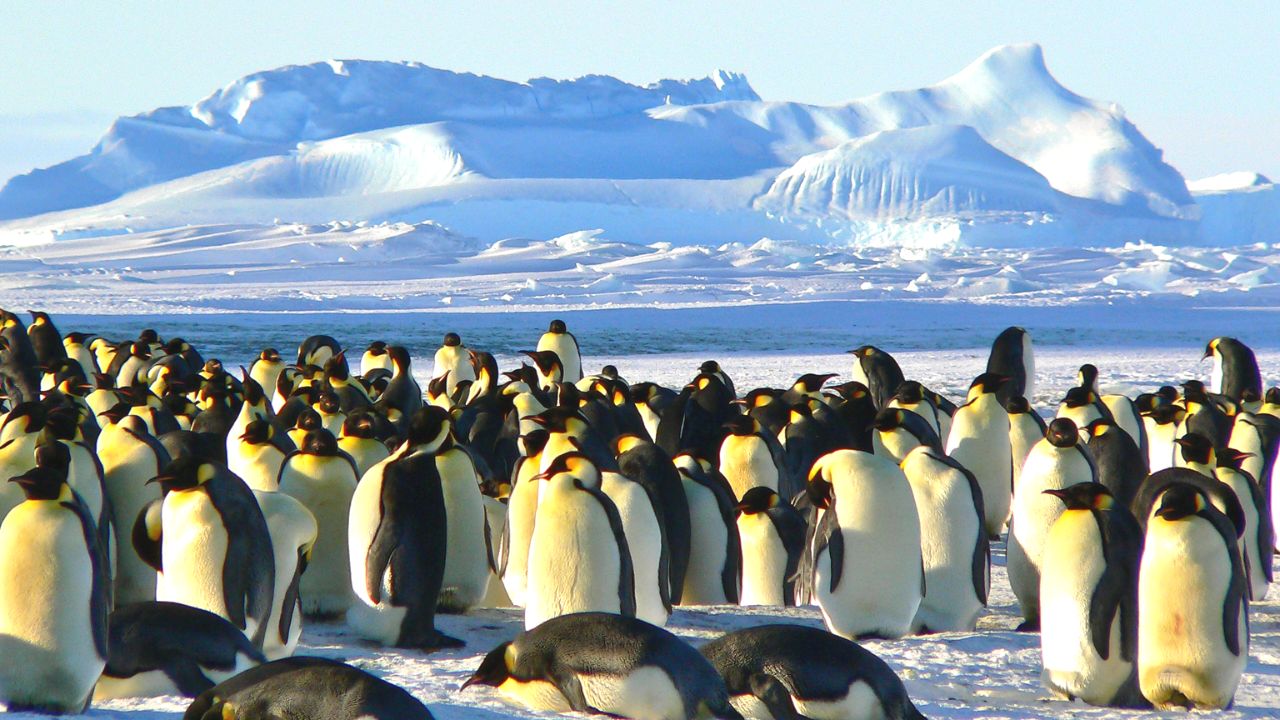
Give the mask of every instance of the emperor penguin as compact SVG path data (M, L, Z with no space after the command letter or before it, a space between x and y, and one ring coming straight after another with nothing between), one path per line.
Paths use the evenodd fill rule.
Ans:
M727 480L706 461L702 461L688 453L681 453L673 459L679 473L689 509L691 531L689 561L681 596L681 605L711 605L734 604L739 603L742 562L740 534L736 531L734 494Z
M341 345L333 337L325 335L314 335L305 339L299 346L296 363L298 367L312 366L321 367L332 357L342 351Z
M432 720L433 716L422 703L405 690L353 666L331 659L316 657L291 657L254 667L203 692L188 707L182 720L255 720L259 718L314 718L320 720Z
M1003 376L987 373L977 377L970 386L966 403L957 409L944 453L953 458L975 475L982 490L985 516L983 523L990 539L998 538L1010 513L1011 503L1013 466L1009 416L995 393L1005 381Z
M1262 490L1252 476L1241 468L1246 455L1230 448L1225 448L1216 455L1215 478L1232 489L1238 500L1244 515L1244 532L1240 535L1239 544L1243 553L1251 600L1263 601L1273 579L1272 567L1273 561L1274 531L1267 502Z
M347 612L347 621L359 635L384 645L431 650L464 645L462 641L439 632L433 624L445 570L447 533L444 497L435 457L449 439L448 415L443 409L422 406L409 417L407 438L397 451L363 475L351 500L348 528L351 580L358 601Z
M1024 328L1013 326L1002 331L993 342L985 372L1009 378L1008 382L999 388L997 393L1002 405L1007 405L1010 399L1016 397L1030 398L1034 396L1036 382L1034 353L1031 335Z
M1280 453L1280 419L1261 412L1256 413L1244 411L1237 414L1234 419L1232 431L1226 446L1245 454L1241 468L1252 476L1270 500L1273 471Z
M1030 405L1025 397L1017 396L1011 398L1004 404L1010 420L1010 442L1013 460L1013 486L1016 487L1024 462L1032 447L1044 437L1046 425L1043 419Z
M79 364L86 378L93 378L95 374L100 372L93 354L88 348L88 342L92 336L85 333L73 332L66 334L63 338L64 349L67 357Z
M1056 417L1070 419L1078 428L1083 429L1096 420L1101 419L1111 420L1109 410L1101 401L1096 392L1087 387L1080 386L1068 389L1057 410Z
M604 471L600 473L600 488L616 507L626 539L633 573L636 608L635 617L658 626L664 626L672 610L670 595L670 551L662 522L660 497L651 496L647 489L638 482L618 472Z
M863 384L868 390L877 410L885 407L905 378L896 360L888 353L872 345L864 345L849 352L856 357L853 365L852 380Z
M141 417L116 415L109 416L98 437L96 453L103 467L104 485L112 518L112 524L118 556L114 581L114 598L117 605L154 600L156 591L156 570L138 555L131 540L135 520L146 506L161 497L160 489L148 481L158 476L170 461L170 455L160 442L150 434Z
M41 445L36 448L35 459L38 466L42 460L55 462L67 468L67 483L90 511L98 532L98 541L108 561L108 568L113 574L117 554L109 504L105 489L103 467L94 450L85 443L78 422L78 410L60 407L48 413L45 427L40 438Z
M941 454L942 446L936 431L926 418L911 410L892 407L887 407L877 413L874 424L875 431L872 436L873 452L899 463L915 448L923 446L931 448Z
M680 603L690 560L692 523L688 501L682 480L672 458L654 443L638 435L624 434L614 441L619 471L644 487L649 495L661 525L669 557L670 598L673 605Z
M810 473L810 486L819 507L825 510L815 536L815 595L829 630L846 638L872 637L895 638L908 634L925 592L920 521L910 484L896 462L861 451L839 450L820 458Z
M972 473L934 448L920 446L911 451L901 462L901 467L910 485L920 520L925 592L913 624L915 630L929 632L973 630L982 611L986 606L990 584L990 564L989 541L982 524L984 516L981 489Z
M359 372L362 377L368 376L371 371L378 370L393 371L393 365L389 356L387 343L382 341L373 341L367 348L361 358Z
M539 351L550 351L555 353L561 364L564 382L575 383L583 377L581 355L578 343L575 336L567 330L567 326L563 320L555 319L549 325L548 331L541 336L536 348Z
M1141 693L1159 709L1190 707L1201 709L1222 709L1230 706L1248 658L1248 589L1234 525L1193 486L1174 484L1164 491L1147 524L1138 583L1138 671Z
M451 436L436 454L436 465L443 493L447 528L447 552L444 577L438 607L441 612L464 612L478 604L484 596L489 574L487 539L485 527L485 503L480 488L481 479L473 456L467 448L455 442Z
M338 447L350 456L355 463L358 477L362 477L370 468L386 459L390 454L388 446L376 437L377 424L376 419L370 412L358 412L348 415L343 424L342 432L338 439Z
M1135 402L1126 395L1120 394L1105 394L1101 396L1101 403L1106 406L1112 423L1129 435L1144 456L1147 452L1148 441L1146 434L1145 423Z
M1055 695L1068 699L1079 698L1092 705L1120 707L1147 707L1137 687L1137 581L1142 548L1142 532L1125 505L1120 505L1107 487L1099 483L1080 483L1064 488L1043 490L1061 501L1066 508L1050 528L1044 542L1039 593L1041 624L1042 681Z
M925 391L924 386L917 381L908 380L900 384L893 397L887 405L891 408L900 408L910 411L924 419L936 435L940 435L942 426L939 417L940 413L933 401Z
M1130 507L1138 488L1149 473L1147 455L1127 433L1112 422L1105 419L1097 419L1084 428L1088 436L1088 448L1097 468L1097 481L1109 489L1116 503L1126 508Z
M805 544L807 524L803 515L774 491L766 487L755 487L744 494L737 506L737 529L743 551L742 586L739 603L745 606L755 605L780 607L794 605L794 580Z
M491 650L461 689L479 685L494 687L504 700L531 710L595 713L638 720L691 720L702 717L741 719L730 703L724 681L708 660L677 636L638 619L597 612L562 615L523 633Z
M373 406L399 428L407 424L409 420L423 406L422 391L412 375L410 356L408 350L400 346L392 346L386 351L393 364L393 373L386 388Z
M36 402L26 402L18 405L5 415L0 430L0 477L13 477L31 468L36 448L46 425L48 413L44 405ZM0 519L12 509L24 501L25 496L17 486L6 484L0 487Z
M529 552L525 615L525 628L532 629L552 618L572 613L591 611L611 612L634 617L637 609L635 579L629 546L617 507L601 489L600 471L584 455L574 452L559 456L538 480L545 485L540 494Z
M522 351L527 356L534 362L538 388L544 391L551 391L560 383L565 382L562 362L554 351L547 350L543 351Z
M1253 351L1241 341L1230 337L1219 337L1210 341L1207 345L1202 359L1213 358L1213 366L1210 385L1210 390L1239 403L1247 393L1252 393L1252 397L1259 398L1263 396L1263 386L1258 364Z
M108 628L108 649L106 665L94 691L94 700L173 695L194 697L218 683L266 661L266 657L246 639L242 632L223 618L204 610L177 603L161 602L142 602L119 607L110 614Z
M1177 452L1175 441L1182 434L1186 411L1183 407L1175 405L1162 405L1142 413L1144 428L1148 441L1148 450L1149 472L1154 473L1175 466L1175 459Z
M1059 490L1080 483L1097 482L1097 470L1074 422L1060 417L1049 423L1045 438L1034 446L1027 459L1013 498L1013 508L1007 550L1007 567L1010 584L1019 604L1024 620L1018 630L1037 630L1040 625L1039 591L1041 562L1045 540L1053 523L1063 511L1063 504L1057 499L1045 494L1045 490Z
M502 548L499 553L499 572L508 596L516 607L524 607L527 587L529 551L532 539L540 490L543 483L536 481L540 472L541 456L549 435L545 429L538 429L520 438L521 456L517 461L513 474Z
M65 473L48 467L35 467L8 480L20 487L26 499L9 513L0 525L0 648L6 660L0 664L0 696L10 713L26 710L55 714L82 713L88 708L93 688L104 666L107 652L107 619L110 602L109 580L93 517L67 484Z
M749 415L739 415L729 419L724 425L728 431L719 448L719 470L728 481L737 499L741 499L753 487L764 487L776 491L790 483L783 483L779 480L787 470L784 458L784 452L779 440L764 430L758 420Z
M248 376L256 382L261 390L267 392L273 392L277 386L280 375L286 369L286 364L276 348L267 348L262 351L256 359L252 362L248 371Z
M224 467L194 456L175 458L156 479L165 495L163 500L151 504L160 508L157 514L150 507L141 511L134 525L133 544L139 555L150 562L158 572L155 600L179 602L214 612L235 624L258 648L263 646L274 601L275 571L273 547L267 522L251 490Z
M318 536L318 526L315 516L298 500L283 492L254 490L253 493L266 522L271 541L274 566L273 606L266 623L267 628L262 645L263 654L270 660L292 656L301 637L303 605L300 598L300 581L308 567Z
M470 381L475 381L476 377L468 349L462 342L460 336L456 333L450 332L445 335L441 347L435 352L432 379L446 378L446 393L452 395L459 382Z
M340 450L337 442L327 430L321 429L307 433L300 450L286 457L280 469L277 483L279 491L295 498L309 511L318 527L318 534L310 553L308 564L310 571L302 576L297 592L301 595L303 614L309 617L332 617L346 612L355 599L352 589L347 531L352 502L359 480L353 459Z
M39 365L48 366L67 357L66 349L61 335L47 313L40 311L31 311L32 320L31 324L27 326L26 331Z
M701 651L724 679L733 707L749 720L770 720L788 718L811 718L815 720L856 720L875 718L887 720L924 720L924 716L913 704L901 680L883 660L856 643L817 628L786 624L773 624L747 628L726 634L702 647Z
M252 489L266 491L277 491L280 470L289 454L295 452L294 444L286 434L278 432L275 425L266 420L254 420L249 423L238 437L234 438L235 444L231 445L232 437L228 437L227 467L234 474L239 477Z

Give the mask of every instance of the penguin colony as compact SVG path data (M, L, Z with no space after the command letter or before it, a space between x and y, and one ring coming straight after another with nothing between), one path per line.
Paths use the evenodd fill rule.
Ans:
M1007 537L1009 579L1028 631L1040 631L1045 686L1055 696L1115 707L1229 708L1248 657L1249 603L1268 591L1276 540L1271 482L1280 448L1280 388L1264 391L1254 354L1235 338L1216 338L1205 349L1214 366L1210 385L1192 381L1133 398L1100 393L1097 368L1086 364L1047 424L1029 401L1037 381L1030 335L1012 327L995 339L988 365L959 405L905 376L891 355L871 345L856 349L852 381L828 386L833 374L803 374L788 388L739 391L717 362L707 361L683 389L625 380L612 365L585 376L576 338L556 319L520 367L501 374L494 357L446 334L425 392L414 379L409 350L377 341L355 361L331 336L308 337L292 362L269 348L237 376L184 341L146 330L133 342L59 331L43 312L28 324L0 310L0 381L6 411L0 423L0 516L0 698L10 711L81 712L95 699L173 694L191 697L189 720L430 718L429 709L398 687L338 661L293 656L305 620L341 621L372 643L428 651L465 644L435 628L435 615L495 606L523 608L526 631L490 651L461 689L484 687L527 709L602 713L631 718L921 718L896 674L855 640L975 628L990 590L990 541ZM828 629L768 624L733 632L697 650L662 628L678 604L818 605Z

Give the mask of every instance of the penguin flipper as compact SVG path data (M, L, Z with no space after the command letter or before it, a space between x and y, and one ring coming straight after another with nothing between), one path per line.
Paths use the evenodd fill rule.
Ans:
M401 544L400 529L394 518L388 515L388 509L394 507L394 485L398 476L396 463L392 463L385 468L379 508L380 518L374 537L366 553L364 586L372 602L378 603L382 602L382 589L383 579L390 564L392 556Z
M829 586L829 592L835 592L842 578L844 561L844 539L836 518L833 499L832 505L827 508L819 524L815 540L814 556L815 560L820 556L824 549L829 553L831 576Z
M574 484L578 489L591 495L599 502L607 517L613 534L617 541L619 557L619 614L625 617L636 617L636 598L633 560L630 552L621 518L616 506L606 494L597 488L588 486L575 479Z
M133 547L140 558L149 566L158 572L163 572L162 551L162 534L161 517L162 499L157 498L148 503L140 510L133 526L131 537Z
M108 656L108 618L111 606L109 569L104 549L98 544L96 523L87 507L78 498L70 502L62 502L61 505L76 514L80 521L87 551L91 561L92 580L90 602L90 622L95 648L100 658L105 660Z
M750 688L753 696L765 705L775 720L811 720L806 716L800 714L796 709L790 693L780 680L766 673L755 673L749 679Z
M554 686L558 689L568 702L572 711L605 716L622 720L626 720L623 716L601 710L591 705L587 700L580 681L575 673L565 668L552 671L549 678Z
M721 571L721 582L726 600L729 604L737 604L739 600L739 584L742 570L741 547L741 540L736 528L736 509L730 491L708 477L703 486L711 492L716 501L720 516L726 527L726 559Z
M307 557L310 551L311 547L303 547L298 550L297 562L294 575L285 592L281 607L281 616L278 623L277 632L279 640L283 643L287 643L290 629L293 623L293 617L299 605L299 587L301 577L307 566Z
M196 697L214 686L213 682L203 674L198 664L192 658L176 658L174 662L163 668L163 672L174 684L181 695L188 697Z

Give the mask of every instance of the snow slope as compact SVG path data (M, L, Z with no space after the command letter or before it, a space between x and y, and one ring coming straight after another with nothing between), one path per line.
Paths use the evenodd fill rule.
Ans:
M721 72L696 82L663 80L642 88L603 76L517 83L405 63L340 61L282 68L248 76L190 106L161 109L117 121L89 154L9 180L0 193L3 227L45 233L77 228L151 230L188 224L353 221L437 222L488 242L518 236L549 237L594 226L629 242L721 243L753 241L763 236L809 243L860 243L887 235L932 238L928 224L971 228L951 235L970 244L1022 245L1119 244L1137 239L1179 245L1197 240L1196 207L1181 176L1115 105L1092 101L1065 90L1048 71L1039 45L996 47L954 76L927 88L878 94L833 107L761 100L742 76Z

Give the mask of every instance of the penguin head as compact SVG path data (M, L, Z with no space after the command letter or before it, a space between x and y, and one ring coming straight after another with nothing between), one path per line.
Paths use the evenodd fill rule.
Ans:
M1196 514L1205 509L1206 505L1205 497L1193 486L1185 483L1176 483L1169 486L1160 497L1160 504L1154 514L1165 521L1174 522Z
M295 424L295 428L305 431L311 431L323 428L323 422L319 413L313 408L308 407L299 414Z
M541 453L549 439L550 434L546 429L538 428L521 436L519 442L521 449L522 456L527 458L535 456Z
M732 417L722 425L732 435L741 437L753 435L758 432L760 427L758 421L749 415L738 415Z
M762 486L756 486L744 493L736 508L742 514L752 515L764 512L779 505L780 501L780 496L770 488Z
M266 398L264 390L260 384L248 375L248 373L241 367L242 375L243 399L245 403L252 407L257 407L266 404Z
M864 345L849 351L848 352L861 359L872 357L882 353L882 351L873 345Z
M274 433L271 423L264 420L258 419L250 422L246 425L240 439L251 445L258 445L266 443L270 441Z
M120 422L122 418L130 415L132 405L128 402L123 400L116 403L109 408L99 413L98 416L104 418L111 424L116 424Z
M451 423L449 413L445 410L435 406L427 405L416 411L410 419L406 442L411 447L425 446L428 450L433 452L441 447L448 440L451 430Z
M576 451L571 451L560 455L551 462L544 473L536 477L541 480L550 480L559 475L567 473L575 478L593 486L598 486L601 480L599 468L584 454Z
M1095 391L1098 373L1098 369L1092 364L1087 363L1079 367L1077 375L1077 386Z
M542 375L558 381L562 374L562 370L563 366L557 353L553 351L522 351L523 354L531 358Z
M529 420L542 427L551 433L564 433L577 436L587 431L588 425L587 421L578 411L576 407L570 407L557 406L548 409L536 415L530 417Z
M567 332L567 327L565 321L558 319L554 319L549 323L548 332L554 334L563 334Z
M515 667L516 652L511 642L504 642L488 653L475 671L460 687L460 692L474 685L482 685L498 687L512 677L511 673Z
M62 406L49 411L46 416L46 422L41 434L41 440L52 441L62 440L72 442L82 438L79 425L80 419L79 412L74 408Z
M149 360L151 357L151 348L149 344L140 341L131 344L129 351L131 357L137 358L143 360Z
M267 348L262 350L259 356L260 361L270 364L281 362L281 357L279 351L274 348Z
M758 388L750 391L742 398L731 402L742 405L748 409L752 409L764 407L770 404L781 395L780 391L770 388Z
M1193 402L1203 404L1210 402L1204 383L1198 380L1189 380L1182 384L1183 391L1182 395L1187 402Z
M1181 455L1185 462L1203 464L1212 467L1216 466L1215 452L1212 442L1206 437L1200 433L1192 432L1184 435L1174 441L1181 447Z
M1219 337L1211 340L1206 346L1201 359L1206 359L1213 356L1223 338Z
M899 408L884 408L876 413L873 422L873 427L877 430L883 432L889 432L901 427L905 419L905 414L906 410Z
M1078 408L1093 404L1097 402L1097 395L1090 388L1082 386L1078 386L1069 389L1064 396L1063 403L1067 408Z
M64 347L69 347L78 345L83 346L86 340L94 336L87 333L79 332L69 332L63 336L63 341Z
M217 474L217 466L195 455L186 455L178 458L170 462L163 470L161 474L149 482L154 482L159 484L164 492L183 492L196 489L208 482Z
M1032 410L1028 400L1022 396L1015 396L1009 398L1005 406L1006 412L1011 415L1029 414Z
M1181 422L1186 417L1186 410L1180 406L1171 404L1157 406L1152 410L1140 413L1142 416L1150 418L1159 425L1176 424Z
M367 412L355 412L344 419L341 431L342 436L366 439L371 439L375 437L376 426L375 419Z
M800 423L808 419L812 418L812 410L807 402L799 402L789 406L788 424L793 424Z
M60 443L38 445L35 454L36 466L22 474L12 477L9 481L18 484L28 500L70 500L71 492L66 482L70 463L70 455L66 446Z
M619 379L619 373L616 366L609 364L602 367L600 374L602 376L614 380Z
M1047 441L1056 448L1070 448L1076 446L1079 441L1079 432L1076 423L1068 418L1056 418L1047 425L1045 437Z
M1252 453L1244 452L1231 448L1224 448L1215 452L1216 458L1216 466L1236 470L1241 470L1244 461L1255 455Z
M301 452L306 454L329 457L336 456L339 451L336 439L328 430L322 428L307 433L302 442Z
M997 392L999 388L1009 381L1009 377L995 373L983 373L975 378L971 384L968 392L967 399L971 401L983 395Z
M345 355L345 349L327 359L324 368L324 373L326 378L343 382L348 381L350 377L350 370Z
M1115 498L1109 489L1104 485L1094 482L1085 482L1072 485L1065 488L1042 490L1043 494L1054 496L1062 500L1068 510L1108 510L1115 506Z
M407 373L411 365L410 354L408 350L402 346L392 346L387 348L387 354L391 360L395 368L401 373Z
M150 345L159 343L159 336L157 331L150 328L148 328L141 331L138 338L138 342Z
M337 414L340 410L341 405L340 400L337 394L331 391L326 390L321 392L315 406L321 413L329 415Z
M1273 405L1280 404L1280 387L1272 387L1267 389L1264 395L1264 403Z
M869 399L869 391L865 384L857 381L851 381L831 387L839 396L848 401L860 401L864 399Z
M21 434L30 434L37 433L43 430L47 421L48 411L45 405L38 402L31 401L18 404L4 417L3 423L0 423L0 429L7 429L10 424L14 424Z
M907 380L900 384L895 392L894 397L900 404L907 405L917 405L924 401L924 389L922 384L916 381Z
M450 332L444 335L443 342L443 347L459 347L462 343L460 336L456 333Z
M622 434L614 442L615 456L619 457L632 450L642 448L652 443L643 438L638 435L632 434Z
M1164 404L1169 404L1176 403L1180 397L1178 390L1174 387L1169 385L1164 385L1157 389L1155 394L1162 399Z
M32 318L32 327L38 326L51 323L50 317L46 312L40 311L28 311Z
M377 357L387 354L388 347L386 342L382 341L373 341L366 349L365 354Z
M1098 418L1089 423L1085 428L1085 432L1092 438L1102 437L1114 431L1116 427L1115 423L1105 418Z
M179 337L175 337L166 342L161 349L168 355L178 355L192 350L192 346L183 339Z
M810 394L819 392L828 380L838 376L838 373L820 374L809 373L800 376L792 386L792 389L805 394Z

